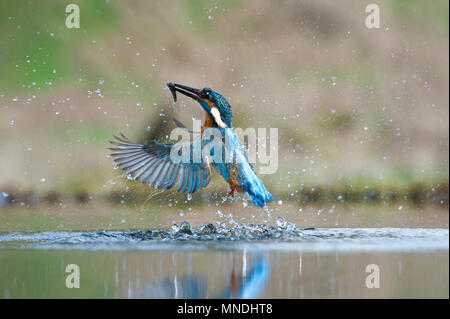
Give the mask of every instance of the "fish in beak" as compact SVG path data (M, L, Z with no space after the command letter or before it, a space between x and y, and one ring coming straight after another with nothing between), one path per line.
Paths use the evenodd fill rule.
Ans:
M199 101L200 99L200 92L201 90L182 85L173 83L174 82L169 82L166 84L170 91L173 97L175 103L176 101L177 103L177 97L176 92L182 93L183 94L195 100Z
M183 85L174 83L173 82L169 82L166 84L169 89L175 102L177 101L177 92L187 96L197 101L202 107L206 112L212 116L219 127L223 128L228 127L223 121L221 117L219 109L214 104L208 97L206 93L206 89L197 89Z

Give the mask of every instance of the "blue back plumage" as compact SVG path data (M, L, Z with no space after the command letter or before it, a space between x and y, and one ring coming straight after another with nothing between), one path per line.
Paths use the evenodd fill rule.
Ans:
M273 195L267 190L262 182L255 173L248 160L247 155L237 136L232 128L225 128L220 130L223 140L224 149L223 149L221 158L216 157L214 153L215 149L212 149L211 156L213 165L217 172L222 175L225 180L228 181L230 177L230 173L232 165L236 167L236 178L240 186L249 196L253 204L259 207L263 207L268 203L274 200ZM227 156L233 160L231 161L227 161Z
M240 184L240 187L249 195L252 203L260 207L264 207L268 203L274 200L273 195L267 190L262 182L255 173L253 169L249 164L247 155L244 150L232 128L224 128L226 142L231 145L227 146L227 147L235 158L236 162L237 174L236 178Z

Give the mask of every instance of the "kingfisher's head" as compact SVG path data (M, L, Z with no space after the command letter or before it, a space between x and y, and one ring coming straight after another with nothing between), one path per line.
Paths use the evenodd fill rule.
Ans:
M197 101L206 112L214 118L214 120L218 127L231 127L231 120L232 116L231 107L226 99L220 94L216 92L211 89L206 87L202 89L197 89L182 85L170 82L166 84L172 93L174 99L176 102L176 92L181 93Z

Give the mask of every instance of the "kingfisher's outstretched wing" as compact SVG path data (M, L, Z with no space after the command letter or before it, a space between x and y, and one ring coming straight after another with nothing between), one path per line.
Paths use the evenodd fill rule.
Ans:
M109 148L113 152L110 156L114 157L114 162L123 170L125 174L132 176L135 180L139 180L143 183L158 189L168 190L173 188L178 185L177 192L183 192L193 193L207 186L210 180L210 170L209 163L207 158L202 158L199 163L192 162L173 161L170 156L171 150L174 144L166 144L154 142L149 145L144 145L131 142L121 133L121 137L114 136L116 140L109 142L117 147ZM194 143L201 143L201 140L189 143L188 147L191 149Z

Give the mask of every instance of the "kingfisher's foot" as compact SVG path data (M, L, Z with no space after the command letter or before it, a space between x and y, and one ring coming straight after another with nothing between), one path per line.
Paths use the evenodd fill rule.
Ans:
M236 190L231 188L230 191L229 195L233 197L234 197L235 191Z

